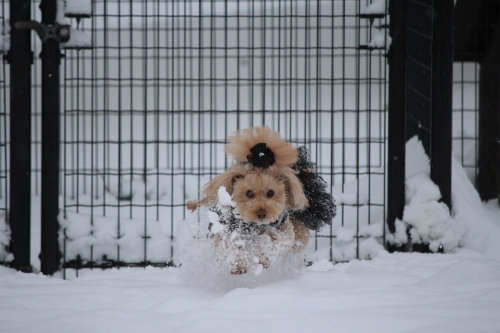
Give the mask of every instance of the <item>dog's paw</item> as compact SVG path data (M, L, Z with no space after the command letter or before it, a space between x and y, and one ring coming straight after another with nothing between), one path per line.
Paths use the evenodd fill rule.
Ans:
M244 260L238 260L234 262L231 265L230 273L234 275L240 275L245 274L248 272L249 268L248 262L247 262Z
M189 211L194 212L197 208L199 203L197 202L199 201L191 201L193 200L186 202L186 207Z
M261 256L259 259L258 263L262 265L264 269L266 269L270 266L271 262L267 257Z

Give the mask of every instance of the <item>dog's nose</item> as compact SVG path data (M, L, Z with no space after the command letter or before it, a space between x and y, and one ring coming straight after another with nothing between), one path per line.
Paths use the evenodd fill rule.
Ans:
M265 219L266 215L266 211L262 210L260 210L256 213L258 218L262 220Z

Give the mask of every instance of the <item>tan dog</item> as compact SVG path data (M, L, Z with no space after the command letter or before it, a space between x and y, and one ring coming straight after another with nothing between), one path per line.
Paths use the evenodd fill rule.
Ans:
M297 176L297 171L291 168L298 160L298 151L288 142L282 139L279 134L264 126L239 131L233 136L229 137L225 151L234 158L234 163L227 171L211 180L203 189L201 200L187 202L187 208L193 211L200 205L206 205L218 214L216 220L210 223L223 225L214 234L214 248L218 260L225 263L232 274L244 274L254 267L254 274L259 274L262 268L266 268L281 255L291 252L303 258L309 238L309 229L303 222L289 216L287 212L304 210L308 205L308 200L304 194L302 183ZM220 198L227 193L231 198Z

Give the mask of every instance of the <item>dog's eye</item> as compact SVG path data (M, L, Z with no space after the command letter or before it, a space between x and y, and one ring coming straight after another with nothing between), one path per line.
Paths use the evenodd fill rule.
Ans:
M270 198L274 196L274 194L275 194L273 190L269 190L266 194L266 197Z
M246 192L246 196L249 198L253 198L255 197L255 193L253 191L249 190Z

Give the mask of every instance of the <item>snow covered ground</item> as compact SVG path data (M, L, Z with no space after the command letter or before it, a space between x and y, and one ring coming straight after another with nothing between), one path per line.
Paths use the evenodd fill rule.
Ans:
M23 274L0 266L0 326L2 332L237 332L482 332L500 332L500 259L488 257L469 250L461 250L454 254L382 254L370 261L354 261L334 265L325 261L319 262L289 278L278 282L262 284L252 288L239 288L221 292L206 289L202 285L188 284L183 280L183 268L164 268L128 269L87 272L80 277L71 281L31 274Z

